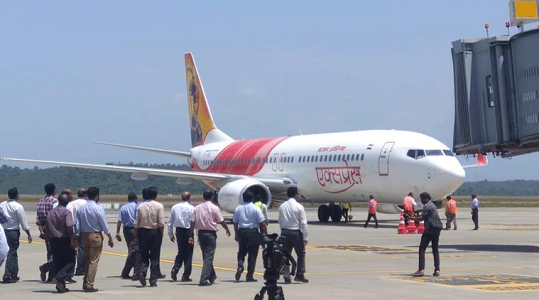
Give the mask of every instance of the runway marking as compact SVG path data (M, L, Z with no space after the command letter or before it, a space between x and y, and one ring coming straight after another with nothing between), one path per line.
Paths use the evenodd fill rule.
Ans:
M432 277L428 276L424 277L400 277L395 277L395 279L426 283L432 283L450 286L463 287L479 290L496 292L511 291L532 291L539 290L539 277L510 274L493 274L489 275L472 275L450 276Z
M121 257L127 257L127 254L122 252L104 251L102 251L102 254ZM236 272L236 268L225 267L215 266L214 264L214 269L219 270L227 271ZM174 264L174 260L166 259L161 258L159 262L165 263ZM202 268L203 264L199 263L192 262L192 266ZM45 243L43 242L37 241L33 241L32 244L45 245ZM255 271L254 274L257 275L263 276L264 273ZM28 243L28 241L26 240L20 240L21 243ZM105 241L104 244L105 246Z

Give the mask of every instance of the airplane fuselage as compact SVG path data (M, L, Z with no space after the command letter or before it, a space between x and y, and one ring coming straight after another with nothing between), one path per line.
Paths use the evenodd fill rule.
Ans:
M314 202L346 202L367 201L372 194L380 203L401 204L404 197L408 192L420 193L426 191L435 199L439 199L457 189L464 180L464 170L447 146L433 138L419 133L393 130L368 130L347 132L306 135L215 143L199 146L192 149L190 164L196 171L248 176L255 178L287 178L294 182L306 200ZM283 198L284 186L269 187L275 199ZM217 189L222 187L217 183L205 182Z

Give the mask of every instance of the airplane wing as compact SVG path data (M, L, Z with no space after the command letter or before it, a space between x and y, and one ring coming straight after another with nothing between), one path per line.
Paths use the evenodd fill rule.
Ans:
M142 180L146 179L148 175L153 175L170 177L196 179L197 180L204 180L216 182L221 182L225 183L248 177L252 178L261 182L268 186L269 189L280 191L285 190L291 185L296 184L296 182L288 178L260 178L241 175L226 174L202 172L175 170L148 168L108 165L85 164L79 163L63 162L27 159L9 158L0 157L0 161L20 162L27 163L43 164L78 168L99 170L119 172L132 173L132 179L137 180Z
M130 149L146 151L159 153L163 154L179 156L188 158L191 156L190 152L177 151L160 149L144 147L128 145L119 144L103 142L94 141L93 143L104 145L117 147L122 148L126 148Z
M145 179L144 175L155 175L182 178L189 178L201 180L224 181L230 181L234 175L211 173L188 171L174 170L147 168L135 167L108 165L101 165L63 162L38 160L9 158L4 158L0 157L0 161L22 162L27 163L45 164L49 165L70 167L99 170L133 173L133 179Z

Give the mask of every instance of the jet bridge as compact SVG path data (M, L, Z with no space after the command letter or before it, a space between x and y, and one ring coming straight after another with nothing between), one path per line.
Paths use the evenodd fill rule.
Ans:
M509 157L539 151L539 29L526 31L512 36L500 36L478 39L463 39L452 42L452 50L454 78L455 109L453 151L458 155L467 155L490 152L503 157Z

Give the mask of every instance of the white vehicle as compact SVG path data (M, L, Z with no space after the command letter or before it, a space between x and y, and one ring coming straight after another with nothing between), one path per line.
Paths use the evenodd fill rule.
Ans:
M438 140L420 133L395 130L373 130L290 136L249 140L235 140L217 128L213 120L192 55L188 52L185 57L192 148L187 152L174 151L126 145L106 143L101 144L186 157L193 171L183 171L104 165L7 158L1 160L124 172L132 172L132 179L142 180L151 175L177 177L179 183L195 179L202 180L209 186L218 190L218 200L221 208L231 213L241 203L243 191L249 189L270 205L272 199L286 200L286 189L295 185L306 201L321 203L318 211L319 221L341 221L342 215L338 202L368 202L371 194L377 199L379 212L397 212L406 194L412 192L418 195L422 192L429 192L433 199L439 199L455 191L464 181L465 171L449 148Z

